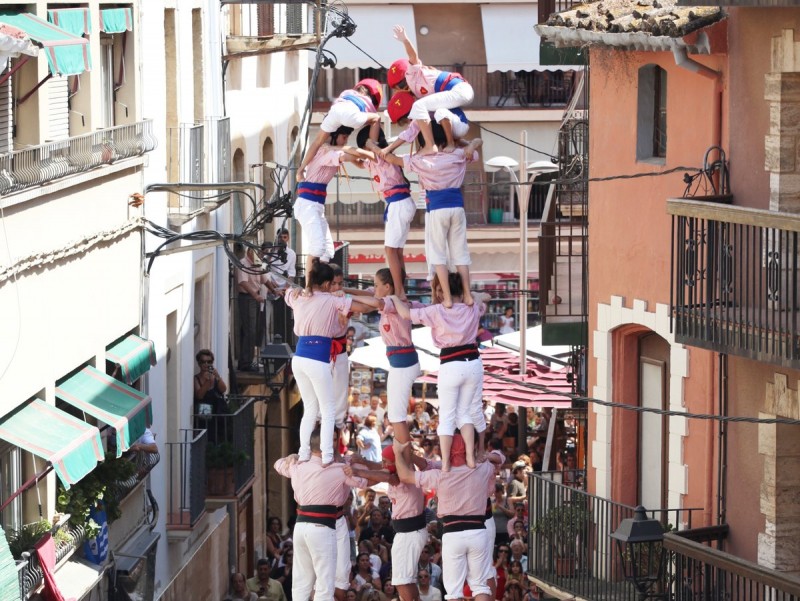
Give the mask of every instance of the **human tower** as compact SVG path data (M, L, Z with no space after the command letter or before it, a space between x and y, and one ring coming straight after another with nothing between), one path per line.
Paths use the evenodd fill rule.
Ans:
M386 481L392 505L392 524L396 533L391 551L392 579L403 601L418 601L417 564L427 537L424 509L424 491L435 490L438 498L437 518L443 523L442 573L447 599L462 599L465 582L477 601L494 599L493 559L494 523L486 502L494 492L495 470L505 460L498 452L485 453L483 435L486 425L482 410L482 364L475 340L487 296L471 292L464 201L460 190L468 162L474 160L482 140L464 141L469 125L462 109L473 101L473 88L461 75L424 66L402 26L393 27L394 38L402 43L408 56L392 63L386 80L393 93L387 105L391 121L407 128L388 146L380 127L381 85L375 79L365 79L341 93L330 109L300 166L294 214L309 242L305 290L293 289L285 293L286 304L294 310L294 328L299 340L291 366L303 401L299 453L277 460L275 470L291 480L298 511L293 535L295 571L291 589L294 601L343 599L350 582L350 539L343 509L354 488ZM340 457L335 451L337 435L347 417L348 363L343 351L349 313L380 311L379 329L386 346L390 368L387 381L388 417L394 429L394 444L384 449L381 462L375 464L357 456ZM343 273L329 264L335 250L324 210L328 184L345 161L368 169L375 187L385 200L385 247L388 267L377 271L372 291L342 290ZM406 417L412 384L421 373L417 353L411 338L411 324L430 325L434 344L440 349L439 393L441 462L428 461L413 453ZM416 173L426 198L425 252L432 281L433 304L427 305L406 300L403 250L416 209L404 171ZM420 151L397 157L395 150L417 139ZM357 147L347 146L348 136L358 129Z

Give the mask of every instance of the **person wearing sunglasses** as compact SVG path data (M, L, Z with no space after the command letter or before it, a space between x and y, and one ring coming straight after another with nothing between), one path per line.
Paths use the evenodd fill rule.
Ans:
M225 395L228 388L214 366L214 355L210 349L201 349L195 357L200 370L194 377L194 389L195 413L201 415L208 415L216 413L224 413Z

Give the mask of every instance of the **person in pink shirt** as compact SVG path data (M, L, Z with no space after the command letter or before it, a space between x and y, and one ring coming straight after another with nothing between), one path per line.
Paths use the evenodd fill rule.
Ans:
M319 429L314 429L309 438L311 453L309 461L300 462L296 454L275 461L274 467L277 473L290 479L297 507L297 521L292 535L295 567L292 584L292 599L309 600L313 589L315 601L333 601L336 581L336 571L338 558L337 543L337 524L352 487L363 488L367 485L366 480L345 474L344 464L336 463L326 467L323 461L321 447L325 440ZM331 436L326 440L331 443Z
M399 91L393 95L387 105L387 109L391 122L406 128L398 135L396 140L380 152L384 157L398 148L404 143L413 143L417 138L420 131L418 124L409 120L409 114L416 98L408 91ZM432 114L433 121L441 125L444 131L447 145L442 150L450 153L456 146L456 141L460 142L469 132L469 122L464 112L460 109L438 109Z
M403 300L406 298L402 273L404 269L404 247L408 238L411 223L416 213L417 209L410 192L410 185L400 166L388 162L380 153L387 145L383 132L377 123L371 127L362 129L357 136L358 147L369 154L361 164L368 169L373 181L373 186L387 203L384 214L385 230L385 251L397 296Z
M404 304L394 303L399 316L409 319L414 323L430 326L433 342L440 351L440 368L438 376L439 412L439 425L437 430L440 440L443 470L448 472L450 465L448 460L454 432L456 427L463 433L467 447L467 466L474 467L474 433L478 432L480 436L479 451L483 454L483 441L486 425L482 410L483 366L475 340L480 319L487 309L483 301L488 299L488 295L476 294L477 302L470 306L462 302L461 280L457 274L450 274L450 285L454 302L452 308L448 309L441 304L435 304L419 308L408 308Z
M321 123L319 132L308 149L297 171L297 181L300 182L303 171L314 158L327 137L331 135L343 126L357 131L368 124L380 122L381 117L377 110L382 100L382 89L380 83L374 79L367 78L359 81L354 88L343 91L333 103L330 110Z
M425 495L416 485L400 482L396 474L395 453L393 446L386 446L382 452L382 465L363 462L369 469L361 469L360 465L354 463L352 472L347 472L365 479L371 484L385 482L389 484L387 494L392 504L392 526L395 532L391 552L392 584L399 589L400 598L406 601L418 599L417 572L419 557L428 539L424 510L425 506ZM434 466L421 457L409 453L415 466L421 471Z
M309 441L317 420L321 419L322 451L323 462L327 464L333 461L333 441L336 407L331 366L331 358L333 338L340 328L339 316L348 314L351 309L358 311L369 311L377 308L377 300L363 296L357 301L346 295L333 295L330 290L334 275L333 269L327 264L315 259L307 276L307 285L312 290L309 294L295 287L285 293L285 303L294 311L294 331L298 338L295 354L292 360L292 368L303 402L304 410L300 425L300 445L299 456L302 461L308 460L311 454Z
M453 439L449 457L451 465L450 471L435 469L416 471L404 460L401 442L394 442L397 473L401 482L414 485L424 490L437 490L437 518L445 525L442 540L442 573L447 599L461 599L463 595L463 584L467 582L476 601L490 601L491 555L488 551L485 517L486 499L493 492L495 477L495 464L491 461L478 462L474 469L468 466L468 447L460 434L456 434Z
M392 88L411 91L417 99L412 107L409 117L418 125L425 141L425 147L420 153L429 154L438 152L431 129L430 114L438 109L454 109L469 105L474 99L473 87L458 73L447 72L423 65L418 56L416 49L409 39L403 26L397 24L393 29L393 36L403 44L408 56L407 62L395 61L387 74L388 85Z
M338 326L334 333L332 342L331 359L334 397L335 401L335 425L337 429L342 430L345 424L349 407L348 400L350 373L350 364L346 352L346 335L349 324L349 313L338 317ZM329 291L334 294L344 290L344 273L340 265L329 263L333 271L334 276Z
M329 143L321 145L311 160L298 170L298 178L297 197L294 204L294 216L303 229L303 233L308 239L308 247L306 263L306 274L310 273L312 260L316 258L327 264L332 258L334 253L333 241L324 210L328 185L338 171L341 164L346 161L357 163L361 160L358 150L345 147L346 141L353 129L342 126L331 133Z
M476 137L464 149L458 148L448 153L440 152L423 156L419 154L398 157L389 153L386 158L391 163L402 166L406 172L418 173L420 184L426 191L426 209L428 213L425 226L425 252L428 263L439 277L444 293L443 304L449 308L453 302L448 284L448 265L454 264L462 280L465 301L469 306L473 302L470 290L470 278L469 267L471 260L467 243L467 226L463 196L460 189L465 177L467 162L477 159L476 151L482 146L482 140ZM437 123L433 128L435 138L441 140L444 134L442 129Z

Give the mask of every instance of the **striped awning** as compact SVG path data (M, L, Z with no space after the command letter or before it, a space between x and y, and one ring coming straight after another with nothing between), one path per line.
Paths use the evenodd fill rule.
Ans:
M156 365L155 347L153 342L132 334L109 346L106 351L106 359L114 364L120 369L121 379L131 385L152 367Z
M101 31L108 34L114 34L132 30L133 26L132 8L111 8L100 10Z
M35 399L0 419L0 439L5 441L44 459L51 465L66 489L77 482L94 469L104 456L100 434L97 428L56 408L39 399Z
M85 367L56 387L56 396L74 407L114 428L117 436L116 453L118 457L132 445L144 432L147 426L152 420L151 400L149 396L121 382L90 366Z
M90 61L88 39L70 32L30 13L17 13L15 14L0 14L0 24L10 25L26 33L32 41L42 48L47 58L51 74L55 76L77 75L87 71L91 68Z

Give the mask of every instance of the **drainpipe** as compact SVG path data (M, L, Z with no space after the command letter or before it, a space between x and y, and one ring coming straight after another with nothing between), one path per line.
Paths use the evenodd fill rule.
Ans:
M673 47L672 51L676 66L698 74L714 81L713 121L712 144L722 147L722 88L721 83L722 73L706 66L688 56L688 52L686 47Z

